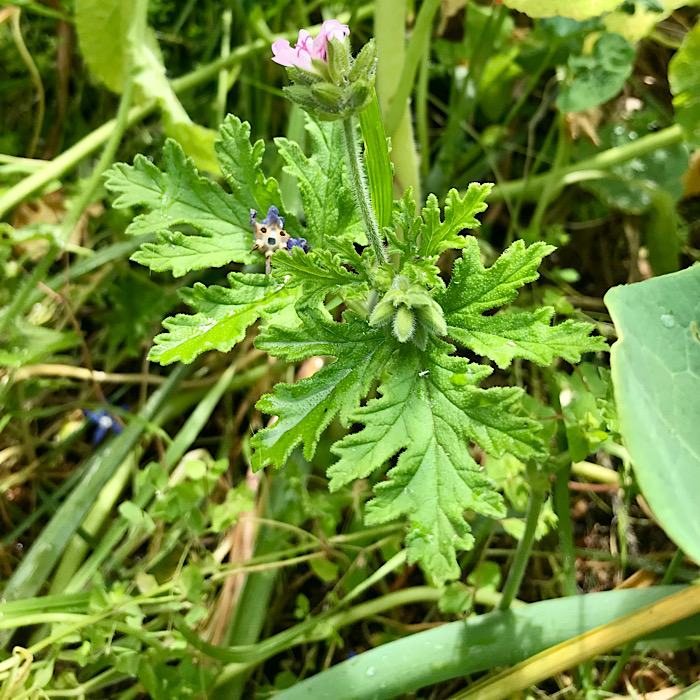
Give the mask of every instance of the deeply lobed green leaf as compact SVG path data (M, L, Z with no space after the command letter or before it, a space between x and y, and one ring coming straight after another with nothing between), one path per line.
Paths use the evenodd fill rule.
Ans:
M270 464L281 468L297 444L303 443L305 458L312 458L322 432L337 414L346 426L352 413L366 395L376 377L380 376L393 350L393 344L388 342L384 330L371 328L364 320L346 311L344 323L337 323L318 311L309 310L304 316L300 327L288 328L271 325L265 328L256 341L256 346L275 356L284 356L290 360L299 360L318 355L329 355L337 358L335 362L326 366L311 377L293 385L277 384L272 394L265 395L256 405L261 411L279 417L276 422L256 434L250 443L256 450L256 467L260 468Z
M472 538L463 511L471 510L493 517L505 516L501 497L473 459L467 447L470 441L476 442L492 455L515 454L524 459L534 456L542 450L537 423L512 411L522 392L516 388L479 389L477 384L491 372L488 367L473 364L462 358L450 356L453 346L435 339L423 353L414 347L396 354L387 372L389 378L380 387L381 398L374 399L353 414L353 420L366 424L362 431L348 435L332 449L341 459L329 469L330 489L336 489L352 480L365 477L400 452L397 463L389 472L386 480L375 486L376 497L367 507L367 522L379 523L406 515L411 523L407 541L410 560L419 562L437 582L459 576L455 550L471 548Z
M582 353L603 350L607 347L603 337L590 337L590 324L569 319L558 325L550 325L555 311L550 307L543 307L533 312L505 313L494 315L483 314L513 300L519 287L538 278L538 268L543 258L553 250L552 246L538 242L526 248L522 241L517 241L497 259L491 267L484 269L476 239L468 238L462 256L455 264L452 280L446 290L438 295L437 299L443 309L450 336L464 346L491 359L501 367L507 367L514 358L522 358L547 366L559 355L570 362L579 362Z
M349 182L347 171L342 126L341 122L321 123L308 116L306 127L310 137L312 155L307 157L298 144L283 138L274 139L280 154L286 164L284 170L295 177L298 182L307 224L305 236L312 249L326 247L330 238L345 237L363 244L367 242Z
M165 365L177 361L190 363L201 353L212 349L227 352L244 337L247 328L265 314L271 314L294 302L295 294L293 289L275 284L267 275L230 273L228 277L230 288L214 285L208 287L198 282L193 287L180 290L180 297L198 312L193 315L178 314L165 320L163 324L168 332L156 336L149 358Z
M447 195L444 211L444 218L441 222L440 208L435 195L429 195L426 205L422 211L424 224L421 228L421 243L416 254L426 257L437 255L450 248L463 248L466 244L467 239L460 234L466 229L473 229L480 226L480 222L476 218L476 214L483 212L487 207L485 200L492 188L491 184L483 184L471 183L463 197L454 189L450 190Z
M300 248L296 247L291 250L291 255L283 251L276 252L273 257L273 277L291 289L300 289L298 303L303 307L319 305L329 293L338 294L345 298L363 298L368 294L369 289L365 276L352 272L342 265L340 257L324 249L313 250L305 254Z
M229 114L222 128L222 139L216 146L223 174L231 186L231 193L227 193L216 183L199 175L191 159L186 157L181 147L173 140L167 140L163 150L164 172L143 156L137 155L133 165L117 164L107 172L106 187L119 195L112 204L117 208L144 207L150 211L136 217L126 230L131 236L156 232L158 242L145 244L131 258L157 271L171 271L177 277L193 270L222 266L232 262L249 263L259 261L259 256L250 252L253 240L250 224L250 208L266 212L271 204L281 208L281 197L276 181L264 176L260 167L264 149L262 140L250 145L250 125ZM285 224L291 235L299 235L302 229L294 217L287 214ZM194 228L198 233L190 233L182 226Z

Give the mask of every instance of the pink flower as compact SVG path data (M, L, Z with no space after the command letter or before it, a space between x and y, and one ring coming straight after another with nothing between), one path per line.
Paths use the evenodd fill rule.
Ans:
M336 19L324 21L319 35L314 40L306 30L300 30L297 43L292 48L288 40L278 39L272 45L273 61L281 65L290 67L294 66L312 73L318 72L312 66L312 58L327 62L327 40L335 39L342 41L350 32L348 26L342 24Z

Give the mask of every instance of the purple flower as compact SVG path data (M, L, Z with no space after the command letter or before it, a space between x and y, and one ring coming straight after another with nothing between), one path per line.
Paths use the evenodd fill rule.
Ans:
M336 19L324 21L320 32L314 40L307 31L303 29L299 31L298 40L293 48L288 40L280 39L276 40L272 45L273 61L283 66L291 67L293 66L312 73L317 73L312 63L313 58L327 62L327 42L332 39L343 41L345 36L349 35L350 31L348 26L342 24Z

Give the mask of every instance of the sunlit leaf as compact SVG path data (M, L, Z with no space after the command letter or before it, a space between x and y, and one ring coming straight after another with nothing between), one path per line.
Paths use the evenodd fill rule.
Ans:
M559 16L572 18L580 21L598 16L614 9L620 4L620 0L577 0L573 3L569 0L503 0L503 4L506 6L533 17L550 17Z

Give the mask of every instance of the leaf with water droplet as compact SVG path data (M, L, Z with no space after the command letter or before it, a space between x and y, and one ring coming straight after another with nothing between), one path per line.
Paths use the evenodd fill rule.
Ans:
M611 365L620 429L632 461L637 481L654 514L668 534L687 555L700 563L700 520L697 503L700 486L700 349L692 329L699 317L700 267L694 266L683 271L654 278L633 285L614 287L604 297L620 337L612 348Z

